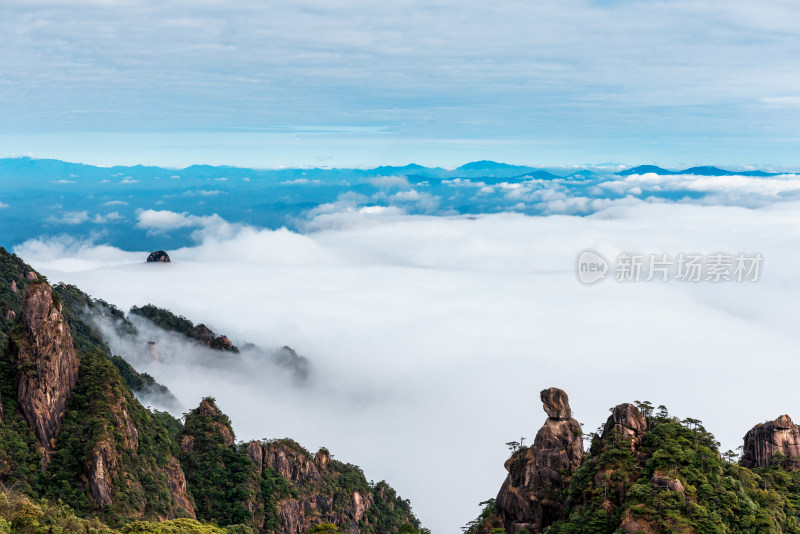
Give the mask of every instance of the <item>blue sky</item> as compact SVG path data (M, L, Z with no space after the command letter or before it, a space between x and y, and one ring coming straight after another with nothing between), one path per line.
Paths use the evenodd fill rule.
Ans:
M298 1L293 2L104 0L5 0L0 7L0 156L31 155L106 165L144 163L178 166L194 163L231 164L260 167L333 165L354 167L414 162L451 167L481 158L537 165L615 162L673 165L800 165L800 75L795 67L800 41L795 23L800 10L795 2L693 1L588 1L494 2L405 0L391 3Z

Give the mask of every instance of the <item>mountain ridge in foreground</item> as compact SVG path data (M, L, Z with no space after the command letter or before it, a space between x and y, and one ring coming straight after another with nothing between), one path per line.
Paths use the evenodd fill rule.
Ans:
M53 286L19 258L0 247L0 481L0 533L119 533L302 534L308 532L338 532L356 534L409 533L424 531L406 502L386 482L369 483L359 467L333 459L325 448L313 454L290 439L237 442L229 420L211 397L207 397L181 421L167 413L144 408L137 398L130 384L164 388L114 355L85 315L86 305L101 305L73 286ZM194 329L197 344L219 340L208 328ZM232 348L223 342L216 350L235 358Z
M584 452L582 444L584 437L579 424L572 416L567 394L558 388L549 388L540 393L547 419L529 448L512 442L513 453L505 464L508 475L495 499L482 503L485 507L480 516L465 527L465 534L508 534L693 533L800 533L800 431L788 415L757 425L745 435L741 459L733 451L719 452L719 444L697 419L671 417L663 405L655 408L648 402L623 403L613 408L607 421L591 436L591 446Z

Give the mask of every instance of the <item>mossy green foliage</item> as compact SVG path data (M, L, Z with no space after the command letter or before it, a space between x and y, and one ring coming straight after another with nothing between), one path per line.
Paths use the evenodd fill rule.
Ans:
M462 529L464 534L476 534L486 532L490 534L506 534L497 511L495 499L489 499L478 504L483 507L481 512L475 520L471 521Z
M151 304L148 304L140 307L134 306L130 309L130 313L147 319L159 327L166 330L176 332L190 337L195 327L194 323L185 317L177 315L167 310L155 306Z
M78 353L100 350L103 354L110 358L111 352L107 344L102 337L88 322L84 320L86 311L94 306L92 299L73 285L58 284L52 287L54 299L60 299L62 306L62 314L69 325L74 344Z
M0 343L0 394L2 398L3 412L3 422L0 426L0 479L3 483L11 485L31 495L40 495L43 481L40 466L41 455L37 450L37 441L32 429L18 409L16 400L17 393L16 367L11 362L11 357L5 346L7 341Z
M3 422L0 426L0 481L10 484L31 495L39 495L42 485L40 463L41 456L36 450L36 438L30 426L19 411L16 403L18 383L17 378L18 369L11 356L11 343L13 336L19 340L23 334L20 320L24 289L28 284L25 275L34 270L19 258L0 247L0 399L2 403ZM17 314L14 320L5 320L8 309ZM16 284L17 292L12 291L12 281Z
M49 468L53 482L48 485L47 495L54 499L61 499L81 513L94 513L97 509L90 496L84 477L96 449L103 442L110 443L117 466L112 478L114 503L102 513L112 524L115 518L135 516L154 517L167 517L173 509L173 500L168 487L164 467L177 451L169 428L163 424L164 418L155 416L141 406L125 385L116 367L102 352L96 350L80 355L81 363L78 382L69 401L67 413L56 444L56 451ZM131 438L127 433L126 418L138 429L138 444L135 449L126 444Z
M771 468L749 470L721 458L716 440L696 419L681 420L668 417L665 411L659 416L648 415L648 433L637 451L632 452L628 441L612 432L594 439L589 453L570 484L566 515L568 519L555 524L546 532L550 534L575 533L613 533L627 515L657 532L738 533L800 532L800 472L786 469L778 457ZM681 482L683 493L655 485L650 482L655 474Z
M65 418L56 445L56 452L47 471L48 478L45 494L54 499L60 498L82 514L97 513L97 505L92 502L85 478L95 450L103 442L109 443L117 463L116 471L111 478L114 504L101 512L112 524L117 518L134 515L144 517L167 517L173 510L173 500L168 488L164 466L178 451L173 439L177 420L166 414L153 414L141 406L122 377L107 345L99 334L85 319L86 310L99 306L87 295L74 286L60 284L54 287L54 294L60 297L62 312L67 321L80 362L78 381L69 401ZM125 436L127 418L138 431L138 439ZM132 439L137 442L135 448L124 442ZM129 366L125 366L132 376L139 375Z
M292 487L291 483L285 479L271 467L265 466L262 472L260 492L261 494L261 504L259 512L263 518L263 526L265 531L277 532L282 524L278 507L278 502L282 499L290 497L299 497L300 495L298 491Z
M196 325L191 321L185 317L176 315L169 311L150 304L139 307L135 306L131 308L130 313L145 318L152 322L157 326L163 329L181 334L189 338L205 343L206 339L200 333L206 331L210 337L207 341L209 342L212 349L222 350L223 348L217 335L203 324ZM237 353L239 352L238 348L233 347L232 352Z
M331 459L326 470L322 471L320 481L315 484L315 491L333 497L332 509L334 513L342 514L350 507L353 493L357 491L366 496L371 490L362 470L358 466Z
M103 534L119 534L96 519L87 520L80 518L68 506L61 504L54 504L44 500L34 500L17 490L11 490L5 487L0 487L0 534Z
M111 360L117 368L126 385L142 399L146 404L148 400L170 409L176 409L180 408L180 404L177 399L167 387L157 382L154 377L147 373L138 373L124 358L117 356L112 356Z
M375 500L366 515L367 522L362 521L361 532L374 534L391 533L397 532L401 534L417 532L430 534L428 530L420 527L420 523L413 513L410 501L403 499L397 495L396 491L383 480L369 487Z
M27 273L33 271L31 267L15 255L10 253L4 248L0 246L0 347L6 341L12 324L14 320L7 320L6 315L9 310L13 311L18 317L21 311L24 290L28 282L25 277ZM17 291L12 291L12 283L16 285Z
M157 523L153 522L136 521L126 525L120 529L121 534L253 534L253 530L249 527L244 525L235 525L224 527L219 527L213 524L203 523L189 519L179 519L175 520L167 521Z
M424 533L429 531L420 528L419 520L414 516L410 502L398 496L395 490L384 481L375 484L368 482L362 470L356 465L331 459L326 468L320 471L321 478L317 480L310 479L292 482L283 478L268 465L263 468L261 494L263 505L264 531L276 530L280 525L280 516L277 504L283 499L292 498L300 501L320 495L331 499L331 511L324 514L307 508L305 512L310 520L326 524L331 516L346 516L352 512L352 497L355 492L359 492L366 501L372 494L373 501L368 511L358 524L359 532L366 534L391 534L398 533L402 527L407 531ZM314 455L293 440L286 438L268 441L266 445L278 445L308 459L313 461Z
M205 398L200 408L195 408L187 414L182 432L178 436L179 442L185 438L192 439L191 450L181 453L180 460L184 470L189 488L197 506L198 518L222 525L230 525L249 522L254 518L246 504L248 499L256 500L255 489L259 486L258 475L251 460L245 454L244 446L238 446L226 443L223 434L223 429L233 435L228 417L218 410L214 398ZM203 403L211 407L214 414L202 410Z
M321 523L314 526L308 530L308 534L335 534L340 532L338 528L334 524L328 523Z
M161 522L133 521L118 529L112 528L95 518L89 520L78 517L70 507L61 503L55 504L44 499L34 500L17 491L0 487L0 534L216 534L253 534L252 529L244 525L236 525L223 528L210 524L205 524L189 519L179 519Z

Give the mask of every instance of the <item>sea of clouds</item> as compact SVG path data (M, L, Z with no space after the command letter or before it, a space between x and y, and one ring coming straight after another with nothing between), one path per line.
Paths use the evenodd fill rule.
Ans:
M14 251L54 281L69 282L124 309L149 302L206 324L239 344L250 341L267 348L289 345L313 362L310 380L299 386L271 365L244 364L221 369L179 345L164 347L165 361L137 360L136 365L170 388L187 410L210 394L231 417L238 440L291 436L311 450L327 445L337 458L360 465L370 480L388 479L435 533L455 532L479 513L478 503L495 495L505 475L506 441L533 438L545 419L538 393L554 385L568 391L575 416L589 433L601 425L614 405L641 399L666 405L675 416L700 418L726 449L735 449L750 426L793 410L800 402L796 379L800 202L776 196L766 203L761 189L758 207L657 202L634 199L613 203L585 217L570 215L530 216L516 213L441 216L409 215L397 209L330 205L307 215L305 233L257 228L218 217L152 210L139 212L137 223L157 237L176 228L192 228L194 245L171 251L172 264L144 264L147 250L133 252L102 244L102 238L42 237L17 246ZM761 253L764 258L758 282L684 283L677 281L624 284L610 279L588 288L575 277L576 254L589 247L612 259L621 251L647 253ZM621 189L648 186L642 177L619 180Z

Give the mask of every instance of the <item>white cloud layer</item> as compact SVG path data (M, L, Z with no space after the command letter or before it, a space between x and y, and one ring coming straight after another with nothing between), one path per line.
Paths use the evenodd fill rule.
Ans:
M735 175L729 176L663 175L648 173L643 175L634 174L621 179L602 182L597 187L621 194L642 195L643 191L650 192L689 192L706 193L697 203L757 207L788 200L800 199L800 175L790 174L766 177L756 177Z
M613 203L594 215L531 217L511 213L473 217L428 217L355 207L344 199L317 211L308 223L313 232L305 235L230 225L219 218L151 211L141 212L137 223L148 229L198 228L198 246L171 251L172 264L143 264L147 251L130 253L103 246L64 240L29 241L14 250L53 281L64 280L123 308L150 302L209 325L239 342L247 340L268 348L288 344L313 361L314 382L307 389L267 388L250 380L199 368L183 373L151 366L148 371L171 388L185 406L195 406L203 395L213 395L232 419L239 439L291 436L310 449L326 444L340 459L361 464L369 478L391 482L435 532L455 532L478 513L477 503L495 495L505 475L506 441L533 436L545 419L537 394L543 387L558 386L569 392L575 415L591 431L606 419L610 406L639 399L667 405L676 416L699 418L730 449L753 424L793 410L800 402L796 381L796 304L800 298L797 268L800 263L800 203L788 202L761 209L625 201ZM590 288L579 285L573 269L577 252L589 246L612 258L619 252L760 252L765 257L761 281L753 284L620 284L609 280ZM770 391L742 395L767 379Z

